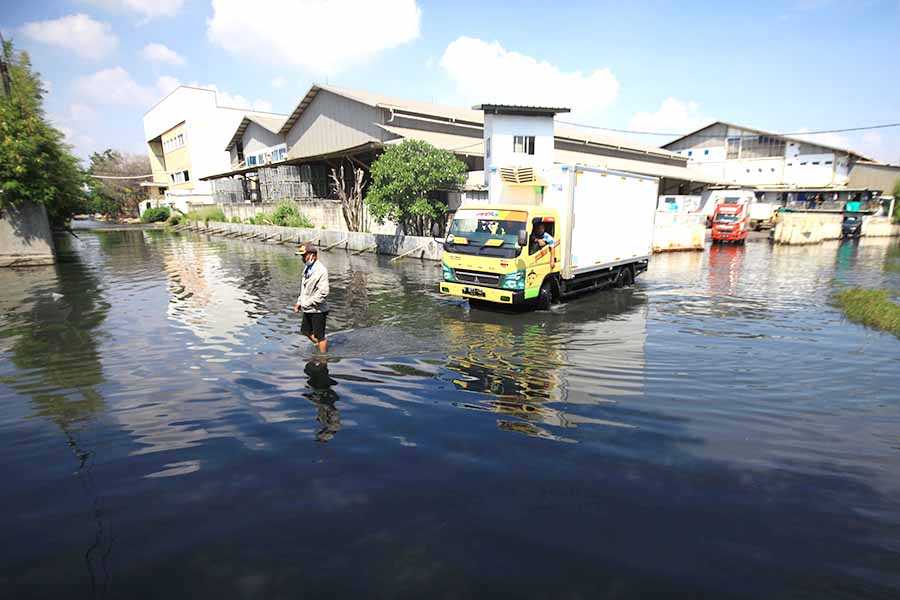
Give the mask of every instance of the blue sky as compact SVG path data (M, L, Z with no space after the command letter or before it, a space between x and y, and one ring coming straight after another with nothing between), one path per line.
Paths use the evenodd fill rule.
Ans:
M0 28L27 52L50 87L46 110L82 155L109 147L143 153L142 117L153 101L178 82L217 86L220 102L288 113L314 80L398 97L464 105L487 101L563 104L575 109L569 120L606 127L685 132L717 118L781 133L900 122L900 1L892 0L846 2L823 0L739 3L707 2L498 2L406 0L254 0L62 0L5 5ZM872 132L815 136L819 141L852 148L885 161L900 163L900 127ZM640 141L662 143L664 139L645 137Z

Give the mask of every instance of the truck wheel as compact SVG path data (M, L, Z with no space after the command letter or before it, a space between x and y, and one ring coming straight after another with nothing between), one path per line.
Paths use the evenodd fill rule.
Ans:
M542 284L537 299L537 307L541 310L550 310L552 302L552 292L549 281L545 280Z
M623 275L623 286L627 287L634 285L634 275L633 271L631 267L626 267L622 269Z

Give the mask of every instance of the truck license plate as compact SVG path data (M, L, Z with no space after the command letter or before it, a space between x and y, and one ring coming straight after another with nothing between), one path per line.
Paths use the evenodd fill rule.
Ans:
M466 287L462 290L463 294L479 297L485 297L486 293L482 290L477 288L472 288Z

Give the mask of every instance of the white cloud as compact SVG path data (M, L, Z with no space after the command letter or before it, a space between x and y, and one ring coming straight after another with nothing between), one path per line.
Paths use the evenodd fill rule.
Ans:
M80 132L74 127L66 123L66 119L63 117L50 116L50 120L54 127L62 133L65 139L65 142L71 146L76 156L87 157L95 149L96 143L94 139L90 136Z
M440 61L441 66L454 82L461 99L472 103L489 102L568 107L583 117L598 114L615 102L619 89L619 83L611 71L605 68L586 73L579 71L564 71L554 64L506 49L498 42L489 43L482 40L463 36L458 38L447 46Z
M151 86L143 86L134 81L126 70L121 67L114 67L99 71L91 75L78 78L75 82L74 87L76 93L79 97L100 105L121 105L147 108L159 99L159 90Z
M185 64L185 60L178 53L164 45L159 43L149 43L142 49L141 54L144 59L152 62L163 63L179 66Z
M652 112L637 112L630 121L629 129L640 131L659 132L671 132L674 136L690 132L710 123L714 120L707 117L700 112L698 103L693 101L683 101L673 97L669 97L662 101L659 110Z
M95 109L88 105L76 102L70 105L68 113L70 121L81 122L90 121L97 117L97 112Z
M271 84L273 88L279 89L283 88L287 82L286 78L280 76L272 79Z
M159 91L161 97L169 94L182 84L180 82L177 78L170 76L160 76L157 81L157 88Z
M252 4L252 15L248 14L248 4L242 0L212 0L213 15L208 21L207 35L209 40L235 55L279 65L297 67L321 74L333 74L362 63L384 50L402 45L419 37L421 11L415 0L383 0L376 2L369 0L258 0Z
M118 46L118 39L109 24L95 20L84 14L74 14L51 20L28 22L22 28L22 33L29 39L68 50L82 57L95 60L101 59L113 51Z
M176 15L181 9L185 0L88 0L93 4L109 9L122 12L130 12L138 14L147 20L160 17L171 17Z

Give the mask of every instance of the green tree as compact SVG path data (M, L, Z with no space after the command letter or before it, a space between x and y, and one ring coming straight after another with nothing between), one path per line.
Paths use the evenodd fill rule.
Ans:
M450 152L436 148L426 142L417 140L405 140L399 144L391 146L372 164L370 172L371 182L364 199L372 216L380 222L389 219L400 224L406 234L427 235L434 222L443 228L444 218L448 209L446 196L436 192L454 188L463 184L466 178L466 165Z
M90 165L88 169L90 194L90 207L92 212L99 213L111 218L117 218L123 216L137 216L139 212L139 204L148 194L140 185L143 176L150 173L150 164L147 156L129 154L107 148L103 153L94 152L90 157Z
M65 224L71 216L83 208L85 200L83 172L64 139L63 134L48 123L43 108L44 90L38 73L33 72L28 53L16 52L12 42L5 41L2 48L3 62L7 65L9 78L9 93L0 87L0 209L30 201L45 205L53 225Z

